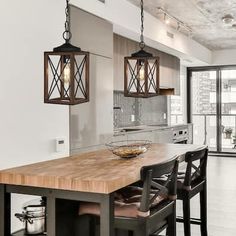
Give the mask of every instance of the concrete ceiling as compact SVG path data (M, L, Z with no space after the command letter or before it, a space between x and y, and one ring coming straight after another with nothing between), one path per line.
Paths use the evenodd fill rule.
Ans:
M192 35L193 39L197 41L201 44L212 50L229 49L236 49L236 28L232 28L232 24L236 24L236 0L144 0L144 4L145 10L154 16L163 21L164 21L164 16L159 12L157 8L161 7L171 15L175 17L184 23L192 29ZM226 24L222 22L222 17L227 14L231 14L235 18L234 22L230 24ZM138 6L140 5L140 0L127 0L130 2ZM176 24L172 23L171 26L176 28ZM186 30L182 29L181 31L186 34Z

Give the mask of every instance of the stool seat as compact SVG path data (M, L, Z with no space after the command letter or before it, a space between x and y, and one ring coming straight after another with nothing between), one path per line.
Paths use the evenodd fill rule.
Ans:
M142 188L141 188L134 186L129 186L115 193L115 199L114 203L115 207L114 215L118 217L129 217L134 218L141 217L145 216L145 214L139 210L141 202L142 192ZM97 203L81 202L80 204L79 211L79 215L89 214L93 215L100 216L100 205ZM151 208L155 207L163 201L168 199L168 195L164 195L160 196L157 196L151 206ZM154 193L150 193L150 199L154 197Z
M168 236L176 236L176 190L177 188L176 183L179 160L175 157L167 162L142 167L140 171L140 181L134 186L129 186L121 189L114 193L114 221L115 229L127 231L131 236L146 236L157 235L166 228ZM81 215L88 214L90 221L90 236L95 236L97 223L100 224L98 219L101 213L100 205L95 203L81 202L79 208L78 214ZM159 184L154 181L154 178L158 178L164 175L168 175L167 179L163 184Z

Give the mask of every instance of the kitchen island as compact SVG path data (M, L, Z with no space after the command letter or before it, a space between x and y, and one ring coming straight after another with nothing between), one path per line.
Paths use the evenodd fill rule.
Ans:
M0 236L7 236L11 235L10 229L11 227L10 213L11 207L11 193L16 193L43 196L47 199L47 235L52 236L56 236L56 224L55 215L56 199L64 199L80 201L96 202L101 204L101 222L100 235L105 236L114 236L114 207L113 200L115 191L140 180L140 170L143 166L155 164L167 161L178 155L183 162L186 152L196 150L202 146L186 144L152 144L149 150L144 154L138 157L130 159L122 159L114 155L109 150L101 150L43 162L0 171Z

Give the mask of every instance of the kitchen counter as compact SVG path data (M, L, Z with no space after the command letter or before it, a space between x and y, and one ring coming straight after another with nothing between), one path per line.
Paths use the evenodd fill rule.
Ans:
M174 129L172 130L184 127L185 127L186 129L189 124L185 124L171 125L164 124L162 125L158 125L152 124L154 125L144 125L134 126L118 128L114 130L114 136L124 135L124 134L132 132L132 133L136 133L152 131L159 130ZM126 131L127 130L129 131Z
M149 150L140 157L129 159L122 159L114 155L109 150L100 150L63 158L4 170L0 171L0 236L11 235L11 193L45 196L46 202L46 209L47 215L46 222L47 230L47 235L55 236L58 225L56 221L56 199L64 199L76 201L86 201L99 203L101 207L100 224L100 235L107 236L114 236L114 191L115 191L140 180L140 170L143 166L161 163L171 159L177 155L183 161L186 152L196 150L202 146L183 144L152 144Z

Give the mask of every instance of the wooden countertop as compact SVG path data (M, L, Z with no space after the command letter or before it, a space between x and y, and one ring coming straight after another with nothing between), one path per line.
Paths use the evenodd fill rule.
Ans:
M146 153L139 157L130 159L122 159L114 155L109 151L105 149L58 159L9 169L0 171L0 183L25 186L31 186L67 190L101 193L110 193L137 181L140 179L140 167L163 162L172 158L176 155L184 157L184 154L188 151L193 151L203 146L184 144L152 144L150 148Z

